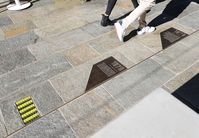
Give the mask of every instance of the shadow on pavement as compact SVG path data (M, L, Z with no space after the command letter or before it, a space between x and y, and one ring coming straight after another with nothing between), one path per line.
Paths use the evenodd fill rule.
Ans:
M149 23L149 26L153 26L156 27L167 22L172 20L179 16L190 4L192 2L194 2L199 3L199 0L171 0L167 5L166 7L161 14L154 19Z

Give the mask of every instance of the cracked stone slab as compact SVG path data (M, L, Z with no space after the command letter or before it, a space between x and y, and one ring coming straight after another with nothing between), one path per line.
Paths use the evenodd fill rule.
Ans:
M29 87L34 84L39 83L52 77L67 70L71 68L71 66L67 61L64 56L55 55L55 56L50 57L47 59L42 60L29 65L24 67L25 68L18 69L1 77L0 78L0 89L2 89L1 93L0 91L0 96L1 98L5 97L20 88Z
M5 55L0 55L0 75L1 75L8 72L24 66L31 63L36 60L34 56L27 50L29 49L23 48L25 49L21 49Z
M98 87L98 88L88 93L76 100L60 108L60 110L70 125L77 134L78 137L83 138L90 136L116 117L123 111L123 108L119 105L117 103L103 88Z
M31 96L35 104L39 111L42 116L56 109L60 106L63 105L63 102L60 96L58 95L50 84L49 82L44 82L28 90L18 91L14 94L0 101L0 107L2 111L3 116L5 121L5 125L9 134L10 134L23 127L24 126L17 110L15 106L15 102L20 99L27 96Z
M168 70L164 69L160 64L151 59L149 59L145 61L132 68L118 76L110 80L102 85L102 87L106 89L116 100L118 100L121 105L127 109L128 109L144 97L149 94L154 90L159 87L160 87L165 83L171 78L175 75L174 74Z
M8 137L11 138L36 138L34 137L41 138L76 138L75 135L75 134L64 119L62 115L61 115L59 111L55 111L41 118L32 124L15 133Z

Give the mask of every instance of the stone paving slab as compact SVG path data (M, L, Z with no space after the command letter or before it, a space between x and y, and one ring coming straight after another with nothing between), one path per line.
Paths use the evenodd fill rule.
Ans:
M24 48L19 50L18 50L8 54L4 55L0 55L0 75L1 75L8 72L24 66L33 62L36 61L35 57L27 50L29 49Z
M128 111L123 114L115 120L106 126L100 131L95 134L90 138L129 138L133 137L138 138L145 138L149 137L160 138L186 138L190 137L195 138L199 137L199 133L197 128L199 127L199 118L197 114L189 108L164 90L162 89L157 89L152 93Z
M9 138L36 138L34 137L41 138L61 138L59 137L68 138L75 138L75 134L74 133L70 127L64 119L60 112L58 111L56 111L51 113L46 116L45 116L32 124L24 128L20 131L13 134L14 135L9 136Z
M0 27L8 25L13 24L12 19L11 21L10 17L6 16L2 16L1 18L0 16Z
M0 111L0 138L6 137L7 135L7 134L4 121L1 110Z
M181 72L190 66L195 62L198 60L199 56L199 48L197 44L196 45L188 46L188 47L179 42L180 43L177 43L171 47L165 50L152 58L156 60L156 61L164 66L168 67L170 69L174 72L177 73ZM179 52L176 52L177 51Z
M0 108L2 112L5 122L5 124L8 134L10 134L16 131L24 126L17 110L15 106L15 102L20 99L27 96L31 96L33 100L41 115L44 115L56 109L60 106L63 105L63 101L62 100L52 87L49 82L44 82L39 85L35 86L32 88L28 90L21 90L12 95L7 97L0 101Z
M14 71L1 77L0 78L0 89L4 90L2 91L0 91L1 98L7 96L12 93L18 89L22 87L28 87L35 83L39 83L40 82L48 79L54 76L71 68L71 66L66 60L63 56L52 56L54 57L49 57L49 58L42 61L40 61L20 69Z
M60 108L60 110L70 125L77 134L78 137L83 138L87 137L94 133L101 128L110 121L120 114L123 110L114 100L104 89L100 87L88 93L74 101Z
M41 39L35 34L35 33L31 31L32 32L29 32L19 35L16 37L11 38L1 41L0 42L0 50L1 48L0 54L5 54L19 49L27 46L27 45L35 43Z
M127 71L107 82L102 85L117 101L125 108L128 109L131 107L141 99L150 93L155 89L158 87L160 87L171 78L175 75L174 74L168 70L165 69L159 64L153 60L152 59L148 59Z
M199 73L199 62L196 62L196 63L186 70L178 75L174 78L165 84L164 86L169 89L169 93L170 91L171 93L178 89L180 87L187 82L192 78Z

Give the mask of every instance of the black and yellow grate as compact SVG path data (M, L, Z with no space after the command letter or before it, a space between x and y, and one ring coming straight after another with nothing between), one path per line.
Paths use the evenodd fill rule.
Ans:
M20 100L15 102L15 104L19 112L21 118L24 124L27 124L35 120L35 119L40 117L40 115L34 103L33 102L32 98L30 96L26 96L28 97L25 97Z

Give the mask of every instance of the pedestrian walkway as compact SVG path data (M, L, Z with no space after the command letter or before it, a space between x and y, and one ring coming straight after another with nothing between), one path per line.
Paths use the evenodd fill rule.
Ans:
M173 5L170 0L166 0L156 5L149 14L147 22L157 23L156 17L164 16L162 24L158 24L157 29L154 33L141 36L134 36L132 30L137 28L137 23L132 24L128 30L125 38L126 42L122 44L118 39L114 27L108 27L104 28L99 25L107 0L95 0L85 3L79 0L40 0L38 1L32 1L32 7L22 11L7 11L4 7L0 8L0 137L21 138L21 137L28 138L35 137L44 138L51 137L55 138L64 137L76 137L81 138L90 137L123 113L131 109L145 97L158 88L162 88L171 93L199 73L199 48L198 44L199 30L199 4L194 1L185 4L184 8L176 18L160 13L167 7L172 8ZM113 57L125 66L127 70L112 78L90 91L85 92L90 73L93 65L111 56ZM28 125L24 125L16 108L15 102L27 96L31 96L36 106L41 117ZM190 36L183 39L164 50L162 48L160 33L165 30L174 27ZM111 20L117 18L127 13L132 9L130 1L126 0L118 1L113 13Z

